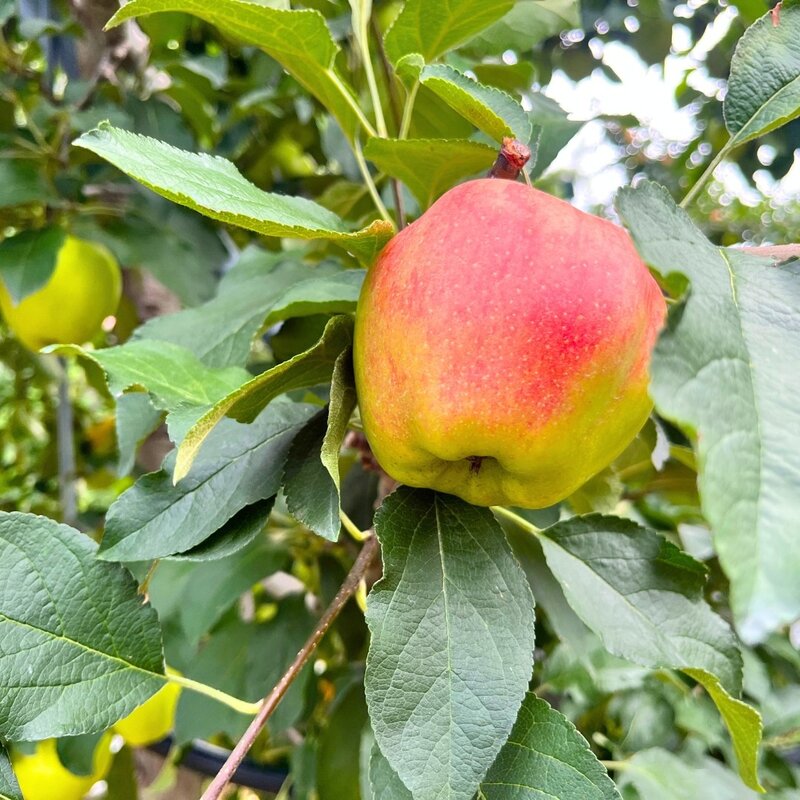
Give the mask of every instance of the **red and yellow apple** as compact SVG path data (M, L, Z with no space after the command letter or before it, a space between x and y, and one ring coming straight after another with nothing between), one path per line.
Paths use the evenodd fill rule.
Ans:
M624 229L519 182L483 178L465 183L447 192L417 220L391 240L367 275L357 309L354 355L358 397L365 432L379 464L397 482L454 494L473 504L544 507L565 498L619 455L635 436L649 416L648 368L651 351L665 316L665 300Z

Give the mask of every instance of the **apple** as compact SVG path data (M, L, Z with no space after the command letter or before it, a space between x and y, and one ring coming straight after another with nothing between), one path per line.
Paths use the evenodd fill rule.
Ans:
M82 344L90 340L98 333L105 318L114 314L119 304L122 286L120 268L110 251L102 245L73 237L67 236L57 256L54 270L46 284L16 303L0 277L0 307L9 327L24 345L34 352L50 344L72 343Z
M418 219L391 240L367 275L357 307L354 352L357 392L365 432L380 466L398 482L454 494L473 504L542 508L565 498L617 457L633 439L649 416L648 368L651 351L665 317L665 300L623 228L580 210L553 196L509 180L481 179L464 183L447 192Z

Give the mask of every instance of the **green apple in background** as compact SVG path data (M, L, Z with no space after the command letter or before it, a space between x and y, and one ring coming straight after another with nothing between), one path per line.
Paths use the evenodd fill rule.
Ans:
M69 343L82 344L90 340L100 331L103 320L115 313L119 304L122 286L119 266L110 251L98 244L68 236L58 253L55 268L48 283L16 304L0 278L0 308L10 329L25 346L34 351L51 344Z
M665 316L665 300L624 229L523 184L494 178L467 182L447 192L416 221L391 240L367 275L358 304L354 354L359 405L367 438L382 468L398 482L454 494L474 504L543 508L566 497L620 454L639 431L652 409L647 389L650 354Z

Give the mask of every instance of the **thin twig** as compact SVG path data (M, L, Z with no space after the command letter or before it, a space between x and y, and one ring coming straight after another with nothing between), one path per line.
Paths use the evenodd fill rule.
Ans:
M373 534L366 541L350 571L335 597L319 621L315 629L280 680L265 698L257 715L241 738L221 769L202 796L200 800L218 800L269 718L320 642L331 625L356 589L377 553L378 545L377 538Z
M66 524L74 527L77 521L77 501L75 483L76 476L75 443L73 425L73 410L70 394L68 364L65 358L58 357L59 368L58 389L58 401L56 415L59 490L62 521Z

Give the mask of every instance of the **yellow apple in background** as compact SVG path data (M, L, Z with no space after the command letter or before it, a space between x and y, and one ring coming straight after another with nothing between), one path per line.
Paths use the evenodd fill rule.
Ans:
M69 343L82 344L90 340L100 331L103 320L117 311L121 292L121 276L118 264L108 249L101 245L68 236L58 254L54 271L45 285L16 304L0 278L0 308L10 329L25 346L34 351L51 344Z
M455 187L389 242L366 277L357 308L354 353L357 391L365 433L381 467L398 482L454 494L476 505L515 505L534 509L562 500L616 458L637 434L649 415L648 368L652 348L665 317L665 300L624 229L524 184L502 179L479 179Z
M177 704L181 690L181 686L172 682L167 682L162 688L127 716L114 725L114 730L121 735L130 746L139 747L146 746L162 740L173 730ZM168 674L180 674L173 670L167 669Z
M35 752L30 755L15 753L12 758L13 768L21 789L24 800L81 800L96 782L104 778L110 768L112 757L110 748L111 734L107 733L100 740L95 750L93 761L93 772L89 775L75 775L62 764L58 756L56 739L49 739L37 743Z

